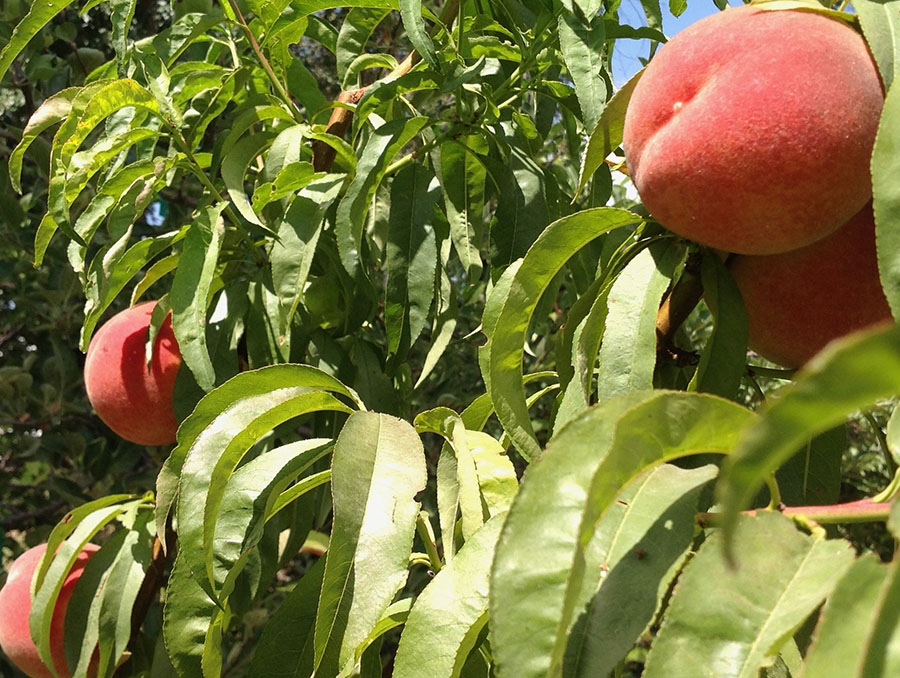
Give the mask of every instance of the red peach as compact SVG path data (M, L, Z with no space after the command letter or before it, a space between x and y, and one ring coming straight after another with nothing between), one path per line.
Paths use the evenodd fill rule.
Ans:
M637 84L627 110L623 140L629 172L646 207L660 223L683 237L718 249L745 254L774 254L805 246L833 232L860 210L871 197L870 158L884 98L879 75L862 36L843 22L808 11L770 11L749 6L729 9L693 24L662 47Z
M763 256L736 256L728 264L743 298L748 318L750 347L764 357L787 367L799 367L832 340L854 331L891 320L891 313L881 287L877 265L874 220L871 205L867 206L833 234L809 246L783 254Z
M161 445L175 442L178 424L172 407L172 398L176 376L182 359L171 325L171 315L166 318L157 336L152 360L148 371L145 356L145 345L151 314L157 302L147 302L125 310L113 317L98 330L92 339L86 357L84 376L88 398L100 418L116 433L127 440L144 445Z
M0 648L10 661L31 678L52 678L53 674L41 660L29 630L29 616L31 609L30 587L34 573L46 550L47 544L41 544L26 551L15 560L10 569L6 583L0 591ZM70 678L71 674L67 668L64 647L64 625L67 608L76 584L89 560L99 547L93 544L87 544L79 555L65 580L54 607L50 630L50 648L54 666L59 678Z

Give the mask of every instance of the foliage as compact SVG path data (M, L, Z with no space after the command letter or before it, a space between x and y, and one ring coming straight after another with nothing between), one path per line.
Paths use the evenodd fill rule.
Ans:
M413 0L257 0L86 3L78 16L65 0L7 3L0 65L5 129L0 194L4 214L0 410L5 441L0 476L13 488L26 486L3 523L17 543L50 540L36 580L31 629L43 656L49 656L49 613L71 560L90 539L104 544L77 586L65 640L75 676L84 676L96 645L102 676L555 676L894 676L898 568L883 523L899 538L895 509L898 420L891 399L900 395L900 329L887 327L835 342L795 376L750 356L741 296L716 254L666 232L622 192L620 135L633 80L613 93L611 66L617 40L662 40L659 3L644 2L648 27L625 26L615 0L454 0L440 6ZM99 324L115 310L144 299L158 299L151 337L169 312L184 360L173 405L181 423L175 448L143 450L105 433L81 394L79 357ZM896 92L890 89L873 158L874 193L885 294L897 309L897 199L893 181ZM899 20L881 4L858 0L855 9L886 83L892 82ZM876 524L869 535L853 531L860 522ZM42 525L74 506L51 530Z

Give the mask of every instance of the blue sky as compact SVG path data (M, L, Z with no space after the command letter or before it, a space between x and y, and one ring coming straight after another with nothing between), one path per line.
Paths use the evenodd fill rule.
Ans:
M618 40L616 46L613 61L613 74L614 84L617 89L642 66L639 58L647 58L649 51L648 41ZM712 0L688 0L688 7L680 17L676 18L668 10L668 0L659 0L663 11L663 31L669 38L687 26L706 16L718 11ZM619 12L620 22L634 26L646 25L645 17L639 0L623 0ZM731 4L742 4L737 0L732 0Z

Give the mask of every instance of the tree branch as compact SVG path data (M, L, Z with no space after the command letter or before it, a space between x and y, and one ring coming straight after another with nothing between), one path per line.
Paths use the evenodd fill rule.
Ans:
M336 99L336 103L343 104L334 108L327 124L325 133L342 138L350 127L354 113L353 109L371 85L356 89L342 91ZM316 140L313 144L313 164L316 172L326 172L331 169L336 155L336 150L324 142ZM397 67L381 80L392 80L408 73L422 58L414 49ZM440 23L445 24L451 22L456 15L459 5L459 0L449 0L445 5L440 17Z

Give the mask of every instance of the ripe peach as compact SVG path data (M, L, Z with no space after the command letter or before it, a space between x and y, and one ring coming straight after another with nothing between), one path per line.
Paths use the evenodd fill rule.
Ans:
M161 445L175 442L178 424L172 407L172 398L176 376L182 359L171 325L171 316L167 317L157 336L152 360L148 371L145 356L145 344L151 315L156 302L147 302L125 310L113 317L96 332L89 346L85 363L84 376L88 398L98 415L112 430L125 439L144 445Z
M884 97L879 75L862 37L845 23L809 11L770 11L748 6L729 9L693 24L661 48L636 86L626 114L623 140L629 172L646 207L659 222L679 235L714 248L745 254L773 254L805 246L833 232L860 210L872 196L869 162Z
M31 609L30 587L34 572L46 550L47 544L41 544L26 551L15 560L9 572L6 583L0 591L0 648L10 661L31 678L52 678L52 672L41 660L29 631L29 616ZM71 676L66 664L64 648L64 626L66 611L77 581L83 572L85 565L99 547L93 544L87 544L80 554L65 580L54 608L50 630L50 646L54 666L59 678L67 678Z
M871 205L867 206L833 234L809 246L779 255L733 257L729 266L743 298L748 317L750 346L762 356L787 367L799 367L832 340L851 332L891 319L891 313L880 284L876 255L874 220Z

